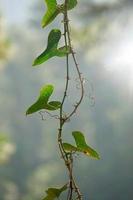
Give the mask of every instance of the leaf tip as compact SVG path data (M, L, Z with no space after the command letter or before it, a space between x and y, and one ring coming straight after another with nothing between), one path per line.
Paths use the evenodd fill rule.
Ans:
M30 114L28 109L25 114L26 114L26 116Z
M43 21L42 19L41 26L43 28L45 28L46 25Z
M33 67L36 66L36 61L33 61L32 65Z
M100 160L101 158L99 154L97 154L97 159Z

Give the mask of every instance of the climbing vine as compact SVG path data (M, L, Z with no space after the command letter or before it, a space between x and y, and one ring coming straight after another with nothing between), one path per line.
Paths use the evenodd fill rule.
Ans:
M82 200L83 196L75 180L73 173L74 155L78 152L94 158L99 159L98 153L87 144L84 135L81 131L73 131L72 135L75 141L75 145L67 143L63 139L64 129L63 131L64 126L71 118L76 112L82 102L84 95L84 85L83 83L84 79L80 71L75 52L72 46L71 39L69 20L68 11L73 9L78 4L77 0L64 0L64 4L58 4L56 0L45 0L47 8L47 10L42 20L42 27L44 28L52 22L59 14L63 14L63 29L64 29L63 33L58 29L52 29L49 34L48 39L47 46L45 50L33 61L33 66L37 66L56 56L65 58L65 66L66 75L65 86L62 99L59 101L49 101L54 90L54 85L46 85L41 88L39 96L37 100L34 104L30 106L26 112L27 115L32 114L36 112L44 112L42 111L48 112L50 116L56 116L59 122L58 135L58 144L60 153L65 165L66 169L68 172L68 180L66 184L59 188L49 188L46 192L46 197L43 198L43 200L51 200L58 199L63 192L67 190L66 200ZM78 80L80 84L80 93L79 100L75 104L71 111L66 114L65 109L65 103L69 88L70 73L71 69L69 65L69 59L71 55L74 63L75 68L75 72L78 76ZM58 47L59 42L62 36L64 39L64 46ZM55 111L55 110L59 110L59 115L53 115L50 113Z

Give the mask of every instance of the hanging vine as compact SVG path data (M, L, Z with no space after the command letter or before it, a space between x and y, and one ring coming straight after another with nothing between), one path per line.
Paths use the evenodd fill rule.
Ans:
M63 131L64 126L71 118L76 112L82 102L84 95L84 79L78 65L75 52L72 47L69 20L68 11L73 9L77 4L77 0L65 0L63 4L57 4L57 0L45 0L47 6L47 10L42 20L42 27L44 28L52 22L59 14L63 14L63 27L64 31L62 34L60 29L52 29L49 34L48 38L47 47L41 55L37 57L33 63L33 66L37 66L45 62L55 56L60 57L64 57L65 59L66 70L66 75L65 86L62 99L61 101L49 101L50 98L54 90L54 85L44 85L40 91L40 94L37 100L33 105L29 107L26 113L28 115L33 113L38 112L43 116L43 112L47 113L51 116L56 118L59 122L58 137L58 144L60 153L65 165L68 172L68 179L67 183L60 188L50 188L46 191L47 195L43 200L53 200L60 197L61 194L65 191L67 191L66 200L82 200L83 197L79 188L75 180L73 173L74 155L78 152L94 158L99 159L99 156L97 152L89 146L87 144L84 135L81 131L73 131L72 135L75 141L76 145L71 144L64 142L63 137L64 132ZM79 99L74 106L72 110L68 113L64 114L65 107L65 103L69 88L70 71L71 69L69 65L69 59L70 55L72 57L74 64L75 68L75 72L78 76L78 80L80 83L80 94ZM64 46L58 48L58 44L62 36L64 37ZM54 115L50 113L56 111L54 110L59 110L59 115Z

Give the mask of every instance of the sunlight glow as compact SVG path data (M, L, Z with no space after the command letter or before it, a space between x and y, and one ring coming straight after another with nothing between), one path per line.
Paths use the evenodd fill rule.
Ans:
M131 93L133 94L133 38L129 36L131 35L130 34L124 38L119 38L119 42L118 39L113 46L112 44L112 47L105 59L105 63L106 69L112 72L114 72L115 76L117 76L122 81L126 81L126 84L128 84L130 92Z
M108 60L109 64L109 69L112 70L120 71L124 71L125 72L123 73L128 72L130 76L131 73L133 73L133 40L132 42L130 41L125 41L121 43L113 50L112 55Z

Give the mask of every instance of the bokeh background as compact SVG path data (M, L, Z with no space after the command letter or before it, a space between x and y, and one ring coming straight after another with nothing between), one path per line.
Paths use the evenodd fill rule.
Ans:
M83 156L76 156L75 160L75 174L84 195L84 200L132 200L133 198L133 133L133 0L79 0L79 4L70 14L71 33L73 37L73 43L81 70L84 75L85 85L85 98L80 109L67 125L64 131L64 138L68 141L72 141L70 133L74 130L80 130L84 133L90 145L94 147L101 155L101 160L99 161L89 159ZM58 122L49 116L45 116L46 120L42 120L40 115L36 114L29 117L25 117L25 111L35 100L42 85L49 83L55 84L55 97L61 97L63 91L65 74L64 71L65 66L63 58L54 58L38 68L34 68L31 66L34 59L46 46L48 32L53 28L57 27L62 29L62 23L59 23L59 16L55 22L48 26L45 30L41 29L40 21L45 11L44 0L24 0L20 1L16 0L0 0L0 200L38 200L45 196L45 191L48 187L61 186L66 182L66 173L62 161L59 162L60 157L56 143L57 135ZM78 97L79 91L76 87L78 84L76 75L74 75L74 65L71 61L71 82L72 86L68 95L68 102L66 105L66 111L70 110ZM74 94L70 91L74 89Z

